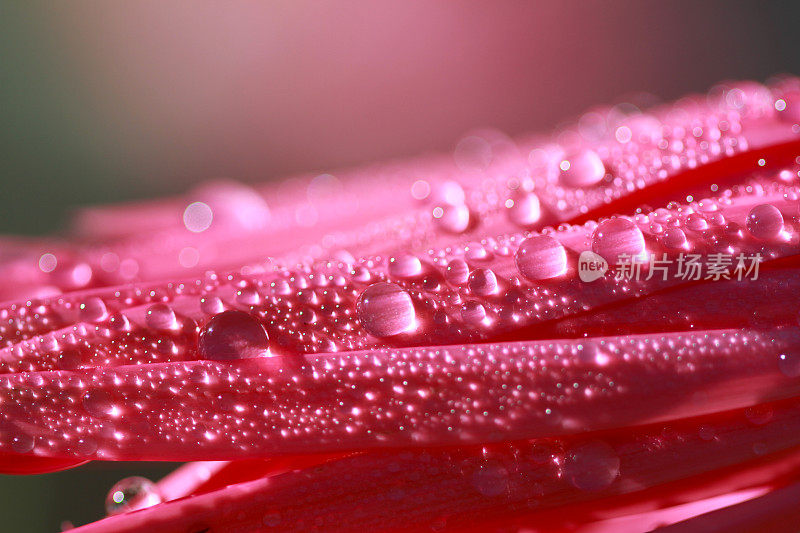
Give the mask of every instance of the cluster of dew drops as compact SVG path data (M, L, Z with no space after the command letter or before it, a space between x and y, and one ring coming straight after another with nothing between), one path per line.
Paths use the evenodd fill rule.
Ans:
M652 242L670 251L688 250L700 243L727 250L734 241L754 240L761 246L796 239L796 220L785 220L781 210L767 202L750 208L744 228L725 220L725 208L735 204L737 196L775 196L798 203L797 168L781 170L771 182L726 190L710 189L718 196L636 215L591 222L582 226L541 227L544 222L562 220L667 178L672 174L748 148L747 119L795 122L800 116L800 87L793 81L771 90L757 84L744 84L707 97L721 98L722 107L687 99L663 112L643 113L627 105L592 111L558 136L556 142L534 143L529 149L496 135L469 135L456 146L455 163L463 179L412 179L408 192L428 214L435 235L429 241L444 244L419 253L392 253L356 259L347 252L339 253L345 260L275 270L263 276L210 273L195 283L173 283L150 290L133 288L73 299L70 295L1 309L0 337L6 350L53 353L55 368L69 371L87 364L131 363L183 359L227 360L298 353L320 353L471 337L475 331L547 315L547 308L566 304L545 286L570 274L569 253L559 236L573 231L584 234L583 244L602 256L641 255ZM109 514L128 510L143 499L149 505L160 500L155 484L141 478L128 478L112 488L107 505ZM600 461L609 483L618 475L619 459L600 442L575 457ZM473 241L468 238L479 227L500 228L502 236ZM195 315L186 315L173 303L184 297L197 300ZM516 268L514 275L500 276L491 265L505 261ZM496 472L476 475L479 485L496 483ZM54 257L40 258L40 269L54 271ZM792 356L783 354L782 369L797 366ZM127 311L142 308L141 324ZM522 289L534 287L537 301ZM41 335L67 328L67 333Z

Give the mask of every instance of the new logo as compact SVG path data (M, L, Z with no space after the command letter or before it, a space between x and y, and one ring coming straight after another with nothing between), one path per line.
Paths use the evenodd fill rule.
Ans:
M603 276L608 271L608 263L603 257L591 251L582 251L579 257L578 266L578 273L581 280L585 282L591 282L596 280Z

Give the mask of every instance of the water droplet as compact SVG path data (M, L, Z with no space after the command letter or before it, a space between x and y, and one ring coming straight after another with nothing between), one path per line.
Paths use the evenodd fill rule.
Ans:
M601 159L594 150L585 150L569 155L559 162L560 178L561 183L570 187L582 187L594 185L601 181L605 174L605 168Z
M161 503L163 499L156 484L145 478L137 476L132 476L124 479L118 482L112 487L107 496L105 504L106 512L110 515L114 515L130 511L146 508Z
M79 351L73 348L68 348L61 351L58 356L56 363L57 367L61 370L75 370L82 364L82 358Z
M213 315L221 313L225 309L222 301L219 297L213 296L207 296L200 299L200 304L201 310L205 313L209 315Z
M400 254L389 259L388 269L391 276L399 278L413 278L419 275L423 270L421 262L417 256L410 254Z
M639 256L644 253L645 247L644 236L639 228L630 220L623 218L613 218L601 222L594 231L592 238L592 250L611 263L618 263L620 255L627 254L632 257Z
M468 285L473 294L480 296L488 296L494 294L498 291L498 282L493 270L480 268L473 271L469 276Z
M91 297L79 305L80 320L87 322L98 322L104 320L107 316L107 309L105 303L99 297Z
M752 208L747 216L746 225L747 229L756 239L763 240L772 240L779 236L784 228L784 220L780 210L770 204L762 204Z
M705 218L701 215L697 213L693 213L687 216L686 223L686 227L691 230L699 232L708 229L708 224Z
M541 208L539 199L537 195L531 192L517 195L510 200L511 204L507 211L509 219L512 223L522 227L529 227L537 223L541 217Z
M370 334L377 337L387 337L399 334L412 328L415 323L415 312L412 300L409 294L396 284L385 282L380 282L369 286L361 294L357 303L357 309L359 320L366 331Z
M157 303L148 307L145 318L145 321L148 327L157 330L164 331L177 329L178 326L175 314L171 307L164 303Z
M461 310L461 317L465 322L473 324L478 324L482 322L486 316L485 308L478 302L471 300L463 303Z
M667 248L674 249L685 249L687 246L687 239L685 233L679 228L668 228L663 233L661 237L663 245Z
M620 459L612 447L605 442L594 440L576 446L568 451L565 458L564 471L566 478L576 488L586 491L598 491L607 487L619 476L620 466Z
M543 280L563 275L566 271L567 265L567 258L565 248L560 242L550 235L535 235L522 242L515 256L516 265L521 275L530 280Z
M202 359L222 361L258 357L267 355L269 350L269 338L263 326L258 320L248 313L236 310L228 310L214 316L201 330L198 342L198 349L199 355Z
M469 274L469 268L466 262L461 259L454 259L449 262L446 271L445 276L448 282L457 285L462 285L467 282Z
M448 232L457 234L462 233L468 229L470 225L470 220L471 216L469 208L463 204L458 205L447 205L443 207L437 207L433 209L433 213L434 221L439 228Z

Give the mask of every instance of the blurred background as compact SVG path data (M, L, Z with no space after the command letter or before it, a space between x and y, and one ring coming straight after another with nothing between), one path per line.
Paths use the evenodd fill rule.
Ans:
M337 3L288 0L280 2L228 1L47 2L0 0L0 233L39 234L64 232L66 219L77 206L178 193L211 178L228 177L250 182L274 179L295 171L324 170L384 158L452 149L461 134L474 127L495 127L511 135L550 129L595 104L612 103L641 90L669 100L691 92L702 92L724 79L764 79L782 72L800 74L800 5L794 2L768 2L672 0L513 2L354 1ZM0 514L6 531L58 531L63 519L78 524L101 517L106 492L116 479L137 473L157 479L175 466L94 464L64 473L23 478L0 476Z

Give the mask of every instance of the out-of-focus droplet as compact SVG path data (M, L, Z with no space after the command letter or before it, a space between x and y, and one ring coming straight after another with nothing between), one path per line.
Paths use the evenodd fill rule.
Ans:
M762 204L752 208L747 216L746 227L753 237L760 240L772 240L778 237L784 229L784 219L779 209L770 204Z
M156 484L145 478L136 476L123 479L115 484L108 493L105 504L106 512L110 515L115 515L120 513L142 509L161 503L163 499Z
M227 310L213 317L201 330L198 342L198 349L199 355L202 359L224 361L258 357L269 355L269 338L263 326L258 320L248 313L236 310Z
M591 150L583 150L568 155L558 163L560 171L559 178L561 183L570 187L583 187L595 185L601 181L605 175L606 170L602 161L595 151Z
M468 229L470 225L470 220L471 216L469 208L463 204L458 205L446 205L442 207L435 207L433 210L433 216L435 224L442 230L454 234L462 233Z
M357 302L357 309L359 320L366 331L370 334L377 337L389 337L407 331L415 325L415 312L413 303L409 294L395 283L381 282L369 286L362 293Z
M510 221L514 224L521 227L529 227L534 225L541 219L541 206L538 196L532 192L515 195L510 200L507 209L507 213Z
M641 230L630 220L623 218L613 218L601 222L594 231L592 238L592 250L612 264L619 262L619 256L625 254L631 257L641 256L645 250L645 241Z
M516 266L524 278L536 281L561 276L566 272L567 264L566 250L560 242L550 235L535 235L523 241L515 255Z
M604 442L598 440L594 440L577 445L567 452L564 465L564 473L567 480L576 488L589 492L601 490L613 483L620 473L620 458L611 446Z

